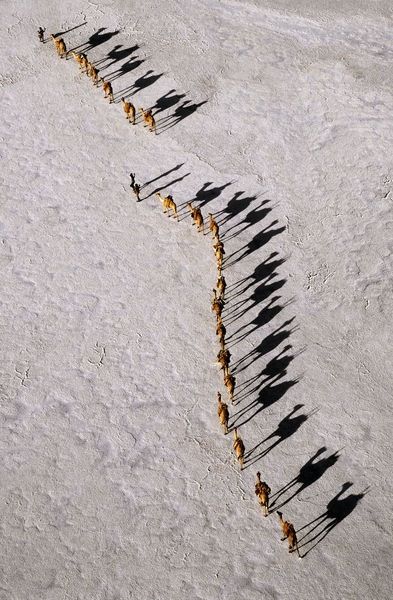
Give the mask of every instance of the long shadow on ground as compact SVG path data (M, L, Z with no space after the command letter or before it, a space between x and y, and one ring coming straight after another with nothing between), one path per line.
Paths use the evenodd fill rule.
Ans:
M351 494L343 498L340 497L354 484L351 482L346 482L341 487L341 489L327 505L326 511L311 521L306 525L297 530L297 535L301 531L307 529L308 531L298 540L299 548L303 548L307 546L307 551L303 554L303 558L314 548L340 523L352 513L359 503L369 491L369 487L359 494ZM313 533L312 537L308 537Z
M72 31L73 31L78 28L86 25L87 23L87 21L85 21L75 26L70 28L67 30L61 31L54 34L53 33L54 37L58 37L63 36ZM50 41L51 41L51 38L50 37L46 39L45 42Z
M168 117L165 121L158 124L158 135L160 135L178 124L182 121L190 116L198 110L202 106L208 102L208 100L205 100L199 103L193 103L189 100L184 101L182 105L175 109L174 113Z
M316 408L308 414L302 414L293 416L298 410L304 406L303 404L297 404L289 414L280 421L276 429L267 437L260 442L245 454L245 459L246 467L250 466L259 460L298 431L302 424L306 422L310 416L316 412ZM257 455L256 452L264 443L276 437L279 438L269 446L260 451Z
M278 380L286 375L288 371L284 370L275 380L269 382L259 393L257 397L249 403L246 407L242 407L238 412L232 414L231 424L231 428L240 427L248 423L263 410L270 407L283 397L288 390L299 382L298 378L282 382L274 385ZM266 454L277 445L286 438L281 435L284 430L284 424L280 430L280 434L276 433L281 439L270 447L271 448L260 454L260 456L256 457L254 462ZM251 452L246 454L246 459L251 459ZM291 420L290 425L297 422ZM286 437L293 435L291 431ZM290 426L288 426L287 431L290 431ZM266 441L270 438L267 438L263 441ZM293 433L297 430L294 428Z
M115 99L115 103L120 101L120 98L123 97L133 96L141 91L146 88L152 85L165 74L163 73L155 74L151 68L143 75L135 80L133 84L119 91L114 94Z
M280 509L297 496L320 479L328 469L335 465L340 456L338 451L328 456L315 460L322 454L326 452L327 448L323 446L301 467L297 476L291 480L273 495L271 498L270 508L274 510ZM279 502L280 498L289 492L295 487L294 492L283 500Z
M104 43L110 40L111 38L120 33L120 30L116 30L111 32L107 32L105 27L99 29L94 33L83 43L76 46L69 50L69 52L77 51L86 53Z

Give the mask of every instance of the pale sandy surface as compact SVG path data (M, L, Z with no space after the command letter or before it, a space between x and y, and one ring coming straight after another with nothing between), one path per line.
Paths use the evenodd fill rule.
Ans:
M1 327L0 600L213 600L390 598L392 564L391 399L392 232L393 50L391 2L194 1L186 2L40 2L2 2L0 43L2 196L0 217ZM161 186L180 204L193 199L221 220L227 256L226 280L231 287L225 316L238 383L238 404L230 409L251 456L241 475L231 452L231 440L220 434L214 396L223 385L214 362L217 346L209 300L216 276L210 238L197 235L188 216L178 224L164 216L153 192ZM127 124L119 103L111 107L71 61L58 60L51 43L39 44L35 32L40 24L55 34L87 21L63 36L69 48L83 44L100 28L116 33L87 53L112 80L117 99L149 70L161 77L134 95L136 106L152 106L172 89L184 97L157 115L160 136ZM319 470L308 470L305 490L297 483L275 502L299 530L302 561L289 554L280 537L276 514L262 518L252 489L258 468L275 493L292 480L318 451ZM128 174L132 169L146 186L139 205L129 193ZM184 100L200 106L176 124L172 114ZM262 456L279 437L264 441L281 423L282 442ZM131 70L117 70L131 58L144 61ZM328 509L330 518L309 524ZM353 483L334 501L346 482Z

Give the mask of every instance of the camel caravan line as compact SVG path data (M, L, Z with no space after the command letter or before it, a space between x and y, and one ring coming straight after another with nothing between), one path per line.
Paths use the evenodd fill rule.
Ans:
M50 34L50 37L54 44L57 53L60 58L67 58L69 53L79 66L80 71L88 76L97 88L100 84L104 93L104 98L109 99L109 103L113 104L115 100L111 82L99 75L99 70L89 60L86 54L82 52L78 53L74 51L67 51L66 45L63 38ZM157 133L155 120L151 108L145 109L141 106L138 110L141 115L144 125L151 132L155 134ZM124 112L128 122L136 125L136 107L122 96L121 100ZM44 37L45 28L40 27L37 32L38 36L40 42L45 42Z
M222 372L224 386L227 392L228 400L232 405L235 401L236 379L230 370L231 353L226 346L226 330L222 316L225 305L226 280L223 274L225 251L224 244L220 237L220 228L212 213L208 213L207 228L212 236L213 248L217 270L217 279L211 302L211 309L216 318L216 334L219 341L220 349L217 355L217 364ZM114 103L114 94L111 82L106 80L99 75L99 71L89 60L86 53L72 51L68 52L63 38L50 34L56 51L60 58L66 58L69 53L77 64L81 72L86 74L92 81L95 87L101 85L104 93L104 97L108 99L110 104ZM269 514L269 497L271 493L270 486L261 481L259 471L256 476L255 493L266 518ZM229 423L230 416L228 404L222 400L222 395L218 390L217 395L217 413L220 426L226 436L231 430ZM290 553L296 550L300 559L295 529L292 523L283 520L281 512L277 511L284 539L288 539ZM242 471L246 458L245 445L238 432L238 428L233 428L233 449L236 460ZM162 205L163 212L179 221L178 208L171 194L165 195L155 192ZM205 223L200 207L194 207L192 202L187 202L187 208L197 232L204 233ZM135 106L122 96L121 100L123 111L128 122L135 126L137 112ZM151 109L139 108L144 124L152 133L156 134L156 123ZM141 185L135 182L135 173L130 173L130 187L138 202L140 198ZM45 43L44 35L45 29L39 27L38 32L39 42Z

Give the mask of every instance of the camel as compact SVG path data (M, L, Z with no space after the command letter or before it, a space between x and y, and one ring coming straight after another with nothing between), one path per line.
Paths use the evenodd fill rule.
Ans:
M88 74L89 65L90 65L89 61L86 55L82 54L81 56L80 65L79 64L81 72L85 72L85 74Z
M217 294L216 289L213 289L213 293L214 295L211 304L212 311L216 313L217 319L221 317L222 311L225 303L222 298L218 297L217 298Z
M141 107L140 106L139 110L142 114L143 118L145 122L145 126L148 126L150 131L154 132L156 135L156 123L151 111L151 109L146 110Z
M227 374L224 377L224 384L228 391L229 395L230 398L233 403L234 400L234 392L236 381L236 379L230 372L228 368Z
M82 64L85 59L87 62L87 58L86 54L82 53L77 53L74 51L72 51L71 54L74 59L78 64L80 69L82 69Z
M288 538L289 550L290 553L296 550L298 554L299 558L301 558L299 551L298 546L297 538L295 529L292 523L283 520L282 513L277 511L279 517L279 521L283 535L284 537L280 539L283 541Z
M222 349L225 349L225 341L226 329L222 321L222 317L220 315L217 319L216 334L219 338L220 345Z
M264 510L264 516L267 517L269 513L269 496L271 492L270 487L266 483L261 481L261 475L258 471L256 475L257 479L255 486L255 493L258 497L260 505Z
M223 402L222 401L220 392L217 392L218 407L217 411L220 422L223 427L225 435L226 434L228 433L228 427L229 413L227 404Z
M238 428L235 428L234 433L234 438L233 447L238 461L239 461L241 470L243 469L244 459L245 448L242 439L238 436L237 429Z
M209 229L213 236L213 237L218 238L219 234L219 227L212 214L213 213L208 213L209 219Z
M171 195L166 196L166 197L162 196L158 191L156 194L162 203L163 207L163 212L165 213L170 210L173 210L175 216L178 222L179 219L178 213L177 211L177 207Z
M217 262L218 274L219 272L219 277L221 277L222 271L223 258L225 253L224 246L223 242L218 238L216 243L213 246Z
M58 47L58 53L61 59L62 58L67 58L67 52L66 45L63 39L62 38L59 40Z
M62 58L67 55L66 45L63 39L63 38L58 39L52 34L51 33L51 37L53 41L58 55Z
M224 378L227 374L228 376L229 369L229 365L231 354L229 350L227 349L221 348L217 356L217 362L220 366L220 368L224 370Z
M81 54L74 52L76 51L71 51L71 55L78 64L80 67Z
M104 95L105 98L109 98L110 103L114 102L113 90L112 87L111 83L106 81L102 78L100 78L100 82L102 83L103 87Z
M97 86L99 79L98 74L99 72L93 64L89 63L88 66L87 70L87 74L92 80L94 85Z
M224 297L224 295L226 287L226 281L224 276L220 275L217 280L217 282L216 286L218 290L220 293L221 297Z
M53 41L56 52L58 52L59 39L54 36L54 34L50 34L50 36Z
M224 246L223 242L222 241L218 239L216 243L213 246L217 260L220 256L222 260L225 253Z
M202 232L203 234L204 228L204 222L203 217L201 211L199 207L193 207L191 202L190 201L187 205L187 206L191 214L192 220L193 218L194 223L197 227L198 232Z
M128 121L132 121L132 124L135 125L135 121L136 111L135 107L131 102L127 101L122 97L121 100L126 117Z

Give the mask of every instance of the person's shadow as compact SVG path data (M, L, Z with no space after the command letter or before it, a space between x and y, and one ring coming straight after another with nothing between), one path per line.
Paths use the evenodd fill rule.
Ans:
M339 457L338 451L317 461L316 459L328 449L323 445L300 469L299 474L284 486L275 494L270 498L274 500L269 506L275 510L280 509L296 496L298 495L321 478L326 471L336 463ZM280 497L290 491L294 486L298 486L294 493L288 497L278 505L278 501Z
M87 21L85 21L81 23L66 30L61 31L54 34L53 34L56 38L64 35L82 26L85 26L87 23ZM51 38L49 36L46 41L50 41Z
M316 523L312 528L308 530L302 538L298 540L299 548L302 548L314 542L316 542L302 555L305 556L317 545L342 521L351 514L358 504L368 491L369 487L359 494L350 494L344 498L340 498L344 493L348 489L354 484L351 482L347 482L342 485L340 492L327 504L326 511L318 517L306 525L299 529L297 533ZM316 532L311 538L307 538L312 532Z
M179 164L165 172L161 174L146 182L141 186L141 190L162 178L163 178L172 173L175 171L179 170L186 163L179 163Z

